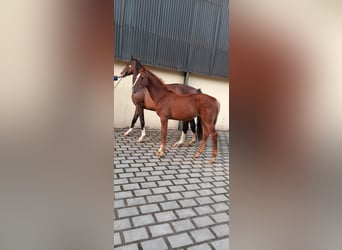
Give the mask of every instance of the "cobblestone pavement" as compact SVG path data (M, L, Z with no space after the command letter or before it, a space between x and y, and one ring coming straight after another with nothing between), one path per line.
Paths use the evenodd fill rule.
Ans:
M160 145L160 130L146 129L147 135L144 142L139 144L135 142L140 135L140 129L135 129L131 135L125 139L122 135L125 130L121 129L114 129L114 248L118 250L127 250L142 249L146 250L181 249L197 250L206 249L212 249L227 250L229 243L229 175L228 171L229 157L228 151L229 137L227 131L218 131L219 152L215 164L209 164L212 153L210 136L206 148L202 155L196 160L193 156L199 145L197 144L191 147L171 148L172 144L179 139L180 131L168 129L167 150L165 157L159 159L155 154ZM190 140L190 132L186 140Z

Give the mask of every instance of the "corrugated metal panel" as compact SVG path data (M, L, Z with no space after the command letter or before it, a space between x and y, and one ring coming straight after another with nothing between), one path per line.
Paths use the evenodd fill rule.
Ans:
M138 59L144 64L185 71L221 77L228 78L228 0L115 0L114 4L115 46L115 58L122 60L129 60L132 53Z

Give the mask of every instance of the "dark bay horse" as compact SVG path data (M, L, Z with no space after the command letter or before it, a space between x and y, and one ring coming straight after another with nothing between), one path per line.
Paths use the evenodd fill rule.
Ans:
M129 135L133 130L135 124L139 116L140 120L141 130L142 130L141 135L137 141L141 143L146 134L145 130L144 109L155 111L155 104L146 88L144 88L136 92L132 91L132 100L136 107L134 115L131 124L130 128L124 133L124 137L125 136ZM185 140L186 134L190 125L192 132L192 139L186 144L189 146L196 142L196 138L201 141L202 136L202 132L201 123L197 121L197 137L196 134L196 125L194 119L187 121L183 121L182 132L180 139L172 145L175 147L183 144ZM128 62L125 67L122 71L120 76L123 77L130 75L133 75L133 79L132 84L136 80L139 70L145 69L143 65L136 59L131 56L131 61ZM174 91L179 94L190 94L201 93L201 89L196 89L190 86L182 84L168 84L169 87Z
M156 106L156 110L161 122L161 132L162 138L161 145L157 153L160 157L164 156L166 147L166 140L168 120L170 119L179 120L190 120L197 116L199 116L201 120L203 137L201 145L195 155L197 158L203 151L209 134L212 138L213 150L211 161L212 164L215 160L217 155L217 134L215 127L220 107L219 102L214 98L205 94L192 94L180 95L174 92L169 86L165 84L156 76L151 72L147 70L141 69L132 87L134 91L138 91L143 88L147 88Z

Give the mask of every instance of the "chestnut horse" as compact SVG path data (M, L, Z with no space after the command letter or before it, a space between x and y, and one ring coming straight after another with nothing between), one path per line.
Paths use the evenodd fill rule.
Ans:
M137 92L132 91L132 100L136 107L134 115L131 124L130 128L124 133L124 137L125 136L129 135L133 130L135 124L139 116L140 120L141 130L142 130L141 135L137 142L141 142L146 135L145 130L144 109L155 111L155 105L147 89L145 88ZM192 132L192 138L186 145L190 146L196 142L196 137L200 141L202 137L202 133L201 124L199 120L197 123L197 137L196 134L196 125L194 119L189 120L191 121L183 121L182 132L180 139L172 145L175 147L179 146L183 144L189 127L189 122ZM125 67L121 72L120 77L124 77L129 75L133 75L133 79L132 84L136 79L136 77L139 71L145 67L136 59L131 56L131 61L128 62ZM182 84L168 84L169 87L179 94L190 94L201 93L201 89L196 89L190 86Z
M164 156L166 147L166 142L168 119L181 120L190 120L197 116L201 117L203 138L199 148L195 155L196 159L203 151L209 134L212 138L213 150L211 161L212 164L215 160L217 155L217 134L215 127L220 107L219 102L214 98L205 94L190 94L180 95L174 92L169 86L165 84L156 76L151 72L147 70L141 69L133 85L133 91L138 91L146 87L155 103L156 110L161 122L161 133L162 137L161 141L161 145L157 153L158 156Z

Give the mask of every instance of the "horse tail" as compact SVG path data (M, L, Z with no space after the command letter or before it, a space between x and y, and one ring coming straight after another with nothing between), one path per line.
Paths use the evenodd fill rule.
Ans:
M220 112L220 104L218 100L216 100L217 104L217 109L218 107L217 111L214 121L214 125L216 125L217 120L219 112Z
M197 138L199 142L200 141L202 140L202 128L201 119L198 115L197 118L197 132L196 130L197 134Z
M201 89L200 88L195 91L198 93L202 93Z

